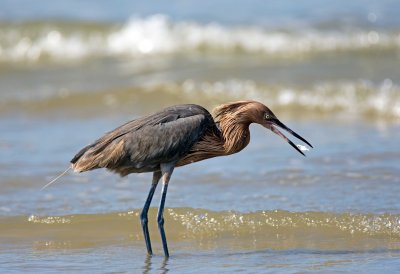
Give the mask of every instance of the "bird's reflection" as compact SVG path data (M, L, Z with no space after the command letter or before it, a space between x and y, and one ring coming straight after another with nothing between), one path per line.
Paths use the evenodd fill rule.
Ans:
M145 274L149 273L149 272L151 269L152 262L151 261L152 256L148 255L148 257L147 255L144 262L143 271L142 273Z
M151 257L153 256L147 255L144 261L143 272L141 273L145 274L150 273L150 272L153 268L153 264L152 260L155 258ZM168 264L168 258L163 258L161 265L159 269L160 270L159 273L164 274L168 272L170 270L167 268Z
M168 258L164 258L161 265L160 269L160 273L163 273L164 274L168 272L170 270L167 268L168 264Z

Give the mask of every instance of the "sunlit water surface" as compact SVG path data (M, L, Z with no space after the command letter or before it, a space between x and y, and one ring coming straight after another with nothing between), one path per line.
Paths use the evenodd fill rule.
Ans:
M400 79L399 75L400 25L396 11L400 9L397 1L325 1L326 8L318 8L317 1L266 3L255 1L239 3L226 13L226 1L215 2L213 7L193 1L181 6L175 3L156 7L131 1L110 7L108 1L96 1L89 9L71 1L71 5L39 7L29 2L24 13L13 2L0 4L0 266L1 273L107 272L160 273L259 273L350 272L376 273L384 270L394 274L400 267L400 206L398 196L400 192L399 150L400 128ZM169 186L165 214L165 224L171 256L168 260L164 259L155 219L156 210L160 197L158 188L150 212L150 228L155 256L147 257L138 216L150 188L151 174L132 174L123 178L103 170L79 174L70 172L49 188L40 191L41 187L69 166L69 161L79 149L124 122L177 103L199 103L210 110L220 103L244 99L258 100L268 105L283 122L311 142L314 147L303 157L281 139L261 126L251 125L251 144L243 151L233 156L217 158L176 169Z

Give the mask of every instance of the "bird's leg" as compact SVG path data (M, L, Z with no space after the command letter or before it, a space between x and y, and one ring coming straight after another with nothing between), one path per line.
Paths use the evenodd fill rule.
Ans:
M161 164L162 180L163 184L160 204L157 216L157 220L162 242L164 253L166 258L170 257L169 256L166 237L164 229L164 219L163 214L164 210L164 206L167 192L168 184L174 168L174 164Z
M148 229L148 212L154 193L159 181L161 177L161 172L156 170L153 174L153 179L151 187L149 193L142 211L140 215L141 224L142 226L145 240L147 249L149 255L152 255L152 250L149 232Z
M168 183L164 183L163 181L162 194L159 209L157 216L157 220L160 233L165 257L169 257L169 253L168 250L166 237L164 227L164 219L163 215L164 207L165 200L168 186Z

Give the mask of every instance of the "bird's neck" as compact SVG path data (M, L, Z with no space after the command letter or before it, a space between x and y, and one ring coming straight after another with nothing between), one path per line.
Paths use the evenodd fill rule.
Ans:
M217 114L215 120L216 124L208 128L208 129L201 139L192 147L190 152L177 162L177 166L182 166L191 163L215 157L233 154L239 152L249 144L250 136L249 126L251 122L247 117L233 113L225 112L227 113L220 112L220 115Z
M239 152L243 149L249 144L250 138L249 123L245 123L238 121L234 119L227 120L221 119L219 122L219 127L221 131L222 135L223 142L224 154L227 155Z
M240 151L249 144L250 138L249 125L237 123L230 125L223 122L217 122L218 127L209 128L200 141L193 146L190 152L177 162L176 166L181 166L192 163L215 157L229 155Z

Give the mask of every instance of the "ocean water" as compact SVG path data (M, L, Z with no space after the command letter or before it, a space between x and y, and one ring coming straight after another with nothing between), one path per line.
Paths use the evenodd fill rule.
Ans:
M34 2L22 1L0 1L0 273L102 272L107 273L268 273L397 272L400 267L400 148L400 25L398 1L255 1L177 1L161 3L134 1L100 1ZM152 174L132 174L123 178L103 170L79 174L69 173L43 192L40 188L68 167L70 160L78 150L124 122L175 104L194 103L202 105L211 111L217 104L244 99L258 100L269 106L282 121L314 145L305 158L275 135L261 126L251 125L251 144L239 154L212 159L176 169L169 187L165 213L165 225L171 256L168 260L164 259L155 219L160 189L156 192L150 212L149 226L155 255L148 258L138 217L150 187Z

